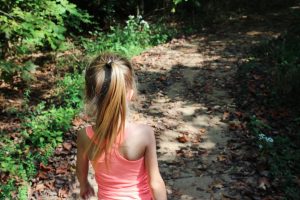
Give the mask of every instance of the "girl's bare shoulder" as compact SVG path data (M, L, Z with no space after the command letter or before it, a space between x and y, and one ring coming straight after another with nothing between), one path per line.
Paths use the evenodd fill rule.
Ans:
M154 134L153 128L150 126L145 124L139 123L131 123L129 126L129 130L127 130L131 132L130 135L132 135L134 137L136 136L142 138L146 139L146 140Z
M153 133L153 128L150 126L146 124L138 123L132 123L129 125L129 129L134 132L139 133L149 134Z

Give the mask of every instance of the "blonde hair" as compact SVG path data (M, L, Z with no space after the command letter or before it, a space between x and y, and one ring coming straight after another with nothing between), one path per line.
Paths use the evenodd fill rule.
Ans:
M85 74L85 99L87 111L95 118L95 133L92 139L92 142L87 150L91 160L98 159L104 152L106 156L116 141L118 134L124 133L125 121L127 109L126 100L128 89L135 89L134 71L129 61L125 57L110 53L104 53L95 58L87 68Z

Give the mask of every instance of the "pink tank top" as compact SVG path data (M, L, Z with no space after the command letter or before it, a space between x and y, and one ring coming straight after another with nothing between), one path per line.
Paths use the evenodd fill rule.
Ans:
M125 158L120 154L118 149L118 145L115 145L112 150L111 156L109 160L108 170L105 163L105 155L101 156L97 161L90 161L95 171L95 178L98 185L98 199L111 200L130 200L134 199L143 200L151 200L152 197L148 183L148 178L144 162L144 157L140 158L142 159L132 161ZM92 127L88 126L86 129L87 136L92 139L94 133ZM126 134L124 137L126 138Z

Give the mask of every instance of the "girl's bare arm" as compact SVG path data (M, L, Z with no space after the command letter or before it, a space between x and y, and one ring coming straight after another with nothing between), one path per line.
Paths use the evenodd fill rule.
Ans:
M88 174L89 162L88 157L86 151L86 137L85 132L86 131L82 130L78 132L77 139L77 156L76 169L76 173L78 180L80 184L80 196L84 199L86 199L94 195L94 191L88 181Z
M165 184L160 174L158 165L156 149L156 143L154 133L151 127L148 131L149 132L148 137L148 144L146 148L145 157L145 162L148 173L149 183L151 189L152 195L155 200L167 200L167 197Z

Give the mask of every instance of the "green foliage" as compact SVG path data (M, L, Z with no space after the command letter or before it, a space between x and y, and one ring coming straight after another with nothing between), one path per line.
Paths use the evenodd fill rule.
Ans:
M26 115L22 115L21 134L18 138L18 142L10 140L6 137L0 138L0 145L5 144L5 148L1 146L0 151L0 172L8 173L10 178L5 185L0 185L0 197L12 199L10 191L15 191L15 184L20 180L22 180L21 185L18 189L19 199L27 199L27 183L36 173L36 166L41 162L47 162L48 158L52 155L56 146L63 141L64 133L71 127L71 123L70 123L81 107L82 101L81 96L83 84L83 79L82 75L76 74L68 74L58 84L59 91L57 95L62 97L61 102L62 106L47 106L45 102L41 102L33 109L27 106L23 106L27 111ZM30 98L30 90L26 90L24 93L24 101L26 105ZM17 181L14 177L18 177Z
M129 18L126 22L126 26L122 28L121 26L111 27L111 28L109 33L97 32L92 33L97 39L93 40L85 38L82 38L82 44L86 51L90 54L94 54L105 51L111 51L120 53L130 57L139 53L146 48L166 41L169 37L168 32L163 32L165 29L157 26L152 28L150 27L149 23L143 20L141 16L133 17L135 16L129 16Z
M260 45L256 50L256 56L260 59L262 59L267 62L268 67L265 71L270 74L272 74L272 87L273 91L278 98L276 99L281 102L288 102L298 106L300 99L300 40L300 27L294 25L293 29L288 30L287 32L277 39L266 42Z
M172 0L173 6L172 10L170 11L174 13L176 12L176 6L177 8L180 4L184 3L188 3L187 2L193 5L193 7L197 8L201 8L200 7L202 3L201 0Z
M276 47L272 50L271 54L273 58L277 59L277 63L275 70L276 86L280 93L289 95L300 94L300 88L299 89L300 81L300 37L295 35L287 34L282 41L279 41L276 45ZM300 95L298 97L300 101Z
M6 145L5 148L3 147L0 148L0 160L1 158L0 170L3 172L9 172L13 175L20 175L17 166L16 161L14 157L18 156L18 155L22 154L21 148L20 150L19 147L20 147L19 145L15 145L12 141L6 138L4 138L0 141Z
M272 137L265 134L266 132L270 132L273 128L268 125L255 117L252 117L248 125L250 131L254 134L262 157L268 158L268 162L270 169L271 176L275 179L279 180L282 185L283 190L287 199L296 200L300 194L296 181L297 177L295 176L300 173L300 151L298 147L297 141L300 141L300 137L299 126L300 124L296 119L293 123L294 128L289 131L293 132L297 132L293 141L288 135L280 135Z
M57 85L58 95L57 95L59 99L63 106L69 107L77 109L82 107L82 102L83 96L82 98L84 83L84 79L82 75L80 74L74 74L72 75L66 75L63 80L59 81Z
M23 200L29 199L28 198L28 193L27 195L28 187L29 186L23 185L19 187L18 190L18 199Z
M1 53L0 57L4 58L11 54L27 53L35 51L38 48L50 48L56 50L65 50L69 45L65 41L66 30L69 27L82 31L80 25L82 23L91 23L89 15L78 8L67 0L43 0L39 1L29 0L20 0L16 1L8 0L0 1L0 43ZM34 70L36 66L31 62L29 61L23 64L20 64L13 61L0 60L0 78L8 83L12 83L14 75L20 75L21 79L29 82L33 77L30 72Z
M37 66L30 61L28 61L23 64L17 64L11 61L1 61L0 59L0 78L4 80L5 82L13 84L13 77L17 75L19 75L21 79L27 82L28 82L34 79L34 78L31 73L35 70Z
M2 10L0 17L0 34L4 36L6 42L14 43L17 51L22 53L31 51L37 47L43 47L48 46L52 49L56 49L59 47L61 42L65 40L66 27L69 26L79 29L79 22L90 23L90 16L86 13L80 10L73 4L68 2L68 0L43 0L39 1L29 0L25 1L21 0L17 1L5 0L7 1L1 1L0 8L5 8L5 12Z
M0 199L12 199L11 195L11 191L14 191L15 189L15 181L13 179L9 179L5 184L1 184L0 187Z
M33 112L31 116L25 118L25 122L23 126L26 127L26 131L23 132L23 134L27 140L27 144L28 143L37 147L45 147L46 144L50 144L54 147L59 143L63 142L63 133L70 128L70 122L75 114L75 110L72 108L63 108L61 107L57 108L53 107L47 110L44 110L44 103L38 104L38 109Z

